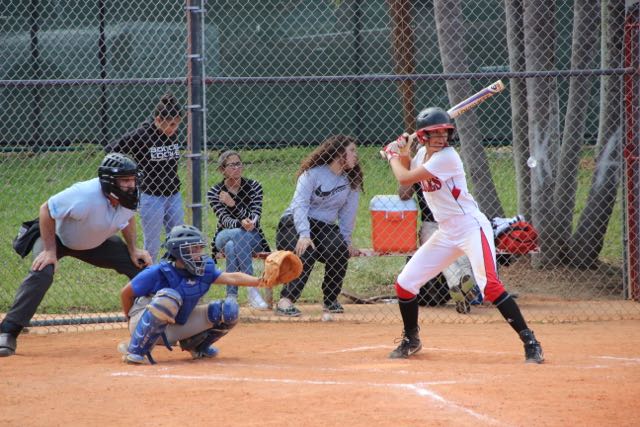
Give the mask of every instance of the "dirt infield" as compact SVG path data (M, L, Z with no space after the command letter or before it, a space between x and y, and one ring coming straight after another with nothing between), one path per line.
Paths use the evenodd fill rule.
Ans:
M0 360L0 424L8 426L43 425L174 425L181 422L191 425L321 426L426 425L627 425L636 425L640 417L640 325L637 320L533 325L544 347L548 363L541 365L524 365L521 344L510 328L503 324L423 324L424 350L409 361L388 360L387 355L401 326L347 323L241 323L218 344L221 352L217 360L192 361L185 352L156 349L157 366L129 366L121 362L115 345L126 337L125 329L41 335L28 334L20 338L17 356Z

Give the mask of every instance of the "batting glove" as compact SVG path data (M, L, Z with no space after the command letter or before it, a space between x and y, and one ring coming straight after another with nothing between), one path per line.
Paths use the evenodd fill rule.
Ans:
M380 153L381 157L389 161L393 158L404 156L409 156L409 151L410 147L411 137L408 133L405 132L394 141L384 146Z

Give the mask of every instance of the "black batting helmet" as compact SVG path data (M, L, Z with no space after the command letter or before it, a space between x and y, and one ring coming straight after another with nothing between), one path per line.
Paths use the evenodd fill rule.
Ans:
M173 227L167 236L164 246L167 250L166 258L177 260L181 260L185 265L186 270L193 275L200 276L204 275L206 261L208 256L205 252L206 248L205 236L197 227L184 224Z
M449 140L451 140L455 127L449 114L443 109L436 107L431 107L423 110L419 113L416 119L416 127L417 129L416 134L420 140L425 141L427 137L427 133L434 130L445 129L449 131Z
M139 199L139 192L137 182L135 189L129 190L125 190L119 187L117 183L117 178L121 177L134 176L138 179L140 177L136 162L130 158L120 153L110 153L105 156L98 169L98 175L102 190L108 196L110 196L119 201L122 206L128 209L135 210L137 207Z

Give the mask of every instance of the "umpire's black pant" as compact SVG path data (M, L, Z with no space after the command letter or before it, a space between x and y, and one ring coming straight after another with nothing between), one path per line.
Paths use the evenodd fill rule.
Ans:
M338 225L327 223L309 218L310 226L310 237L316 249L309 247L301 257L303 268L301 276L282 287L281 298L287 298L294 302L298 300L308 280L310 274L316 261L326 264L322 286L324 305L328 306L336 302L341 291L348 264L349 255L348 246L341 234ZM288 215L282 217L278 225L276 236L276 247L280 250L294 250L299 237L295 227L293 217Z
M54 277L54 268L52 264L39 271L31 270L18 289L13 304L0 325L0 332L6 332L18 335L24 327L28 326L30 321L51 285ZM112 236L96 248L85 250L73 250L64 246L56 236L57 258L61 259L65 256L71 256L98 267L112 269L127 276L131 279L141 270L131 261L127 247L123 240L117 236ZM35 247L41 246L37 241ZM34 256L38 254L34 248Z

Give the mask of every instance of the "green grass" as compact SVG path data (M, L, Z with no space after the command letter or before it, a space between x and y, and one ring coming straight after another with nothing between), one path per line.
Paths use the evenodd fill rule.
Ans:
M6 311L13 300L17 287L28 271L30 259L20 260L11 247L11 241L20 223L37 215L39 205L50 196L76 182L94 177L102 154L95 146L87 145L71 152L53 152L34 154L5 154L0 156L0 177L2 184L0 195L0 234L3 240L0 246L0 255L4 261L0 277L0 311ZM65 258L60 263L56 279L40 308L40 312L82 312L119 310L118 290L127 282L123 276L93 267L71 258ZM273 248L277 221L290 201L295 185L295 174L302 158L309 153L309 149L285 149L242 151L243 159L247 165L245 176L259 180L264 188L264 207L262 225L268 240ZM359 154L365 175L365 192L361 197L353 243L359 247L371 247L371 224L368 201L376 194L395 194L397 185L385 162L379 160L377 147L360 147ZM363 258L351 260L344 287L365 295L391 293L391 284L404 263L403 257ZM502 149L488 149L490 165L506 215L516 215L516 199L515 174L510 153ZM622 245L621 203L617 201L602 252L603 259L621 263ZM591 180L591 172L587 167L580 171L575 220L584 206ZM321 298L320 285L323 269L320 263L312 275L303 295L303 300L317 301ZM209 153L207 179L203 186L205 191L221 179L216 169L216 153ZM215 216L207 206L204 217L205 228L210 238L215 230ZM588 165L593 159L593 151L585 150L583 163ZM221 296L224 291L222 286L213 291L213 296ZM185 166L181 170L183 183L187 183L186 170ZM260 271L262 262L255 262L256 270Z

